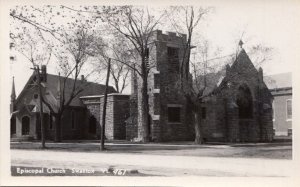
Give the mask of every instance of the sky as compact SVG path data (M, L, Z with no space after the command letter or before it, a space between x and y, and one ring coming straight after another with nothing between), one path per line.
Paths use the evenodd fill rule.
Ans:
M297 11L297 6L294 6L295 1L274 1L271 3L264 1L253 3L246 1L242 2L236 1L227 1L230 3L224 4L208 4L214 8L205 19L201 22L200 27L197 31L211 42L213 46L217 46L222 49L222 55L231 54L235 52L238 40L241 36L244 43L243 47L247 51L252 46L256 44L261 44L273 48L273 53L272 60L264 64L263 65L264 74L267 75L293 71L296 63L296 55L299 44L295 41L299 41L299 27L297 27L296 17L300 17ZM16 52L17 60L11 64L10 68L11 76L15 77L16 94L20 93L32 72L30 63L20 55L19 56ZM49 66L47 70L50 73L56 73L54 67ZM125 91L127 93L131 92L129 86Z

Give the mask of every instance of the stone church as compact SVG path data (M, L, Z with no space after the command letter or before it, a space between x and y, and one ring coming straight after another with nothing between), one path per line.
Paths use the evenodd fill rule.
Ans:
M219 77L218 81L215 84L207 93L211 97L207 97L203 102L201 112L201 117L203 135L204 139L208 141L244 142L272 141L273 137L272 106L273 97L263 79L263 72L262 68L256 69L244 49L242 47L235 60L232 65L226 65L225 70L217 73L214 78Z
M205 141L247 142L271 141L273 136L272 111L272 102L273 98L263 80L263 72L261 68L257 71L244 49L242 48L231 66L227 65L225 69L213 75L215 81L206 92L209 96L201 104L201 113L202 133ZM159 142L168 141L193 141L195 136L191 110L185 97L176 87L179 74L179 63L183 58L183 42L186 42L186 34L178 35L172 32L164 33L157 29L153 34L148 51L153 67L149 70L148 85L150 136L151 140ZM100 139L100 127L102 123L102 116L104 85L88 82L83 77L79 84L86 85L84 90L72 103L64 115L62 123L62 133L63 139ZM140 115L141 107L141 80L133 70L131 74L131 95L117 93L113 88L109 86L105 135L109 140L124 139L131 141L139 141L141 137ZM33 85L37 75L33 74L17 98L13 87L11 99L11 138L27 138L40 139L39 109L37 89ZM59 76L46 74L46 67L42 67L42 72L45 97L55 106L58 98ZM47 139L54 139L54 130L53 119L49 110L44 106ZM75 80L71 79L67 80L71 82Z

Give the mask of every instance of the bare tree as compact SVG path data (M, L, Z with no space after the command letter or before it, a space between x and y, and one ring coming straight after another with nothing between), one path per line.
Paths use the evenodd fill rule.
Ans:
M221 52L218 48L216 51L212 52L210 48L210 42L205 40L199 42L195 52L197 59L191 60L191 50L193 47L193 34L200 21L212 8L198 8L197 10L193 7L187 6L185 7L172 7L173 11L181 15L185 15L181 25L177 20L177 22L171 18L170 20L177 32L182 32L187 33L187 41L182 43L185 47L184 57L181 62L180 76L181 78L178 84L178 88L183 92L193 112L195 132L195 143L200 144L204 143L203 141L201 115L201 111L203 99L213 96L211 92L206 92L206 90L216 85L210 82L216 83L219 76L217 75L224 68L226 64L234 62L241 47L242 43L237 44L237 52L227 55L221 55ZM249 53L253 58L252 60L255 66L257 67L271 59L272 55L272 48L261 45L253 46ZM239 74L231 74L227 80L230 80ZM193 81L187 78L191 73ZM219 92L223 89L221 84L218 90ZM189 67L190 64L190 71Z
M205 87L199 87L199 84L197 84L197 80L195 81L189 80L191 79L189 69L191 56L192 42L194 32L200 21L203 17L205 15L209 12L209 8L205 8L200 7L195 9L195 7L191 6L180 6L176 7L171 7L171 12L175 12L173 14L181 15L182 22L176 21L174 17L169 17L173 28L179 33L187 33L187 41L182 41L183 49L183 57L180 62L180 78L177 84L179 89L185 96L188 103L191 108L193 115L193 119L195 130L195 143L199 144L203 143L203 136L202 138L200 111L201 107L200 102L201 104L201 99L205 89ZM191 64L192 69L191 70L194 75L199 72L198 71L196 64ZM203 50L202 57L205 65L207 57L206 54L205 56L207 48Z
M15 49L21 53L31 64L35 74L37 78L34 84L35 85L34 90L37 87L39 94L39 104L37 104L39 109L39 114L41 129L41 137L42 149L46 148L45 142L46 134L45 129L43 109L42 98L43 92L41 82L41 78L39 66L42 64L48 64L51 58L52 52L52 47L45 43L41 38L41 34L37 29L29 30L25 28L24 28L23 32L16 36L12 33L10 35L11 41L10 45L15 47ZM31 37L33 36L29 33L33 33L36 37Z
M124 90L128 85L130 70L130 69L125 63L126 62L130 62L130 55L127 50L127 46L126 42L123 37L114 38L112 42L111 38L109 41L105 42L104 43L103 39L96 36L94 44L94 48L95 52L94 51L96 62L92 64L99 71L97 72L101 74L105 71L107 71L108 65L108 59L115 59L109 64L111 64L110 69L110 73L112 78L113 84L115 88L118 93L122 93Z
M55 117L55 127L56 133L55 140L59 142L61 139L61 119L64 112L70 105L74 98L76 98L84 89L87 85L83 85L82 83L78 83L79 76L84 65L93 54L91 52L91 47L93 40L93 33L89 33L87 29L83 27L76 30L70 33L64 33L63 37L64 41L64 52L58 50L55 54L58 60L58 63L63 76L59 78L60 83L59 90L58 108L56 110L49 104L43 96L43 101L48 107ZM73 78L72 85L68 85L69 83L67 82L69 78Z
M14 28L10 29L12 33L17 33L13 35L22 40L23 36L19 33L24 33L33 38L37 36L29 31L32 29L36 30L39 35L41 42L46 44L51 47L53 60L51 61L57 63L57 71L63 76L59 76L59 97L57 100L57 106L52 106L44 95L41 96L42 101L49 109L55 119L55 125L56 129L55 138L56 141L61 141L61 119L64 112L70 105L74 98L76 98L83 90L86 85L80 84L78 78L84 65L91 56L95 56L93 53L92 47L94 39L94 23L88 18L68 9L63 6L57 6L48 5L39 7L29 6L16 6L10 10L10 15L13 21ZM21 51L33 50L33 47L39 48L37 44L36 46L31 46L31 49L25 49ZM68 80L69 78L74 78L70 86ZM90 71L91 74L94 71Z
M117 34L124 36L131 45L131 49L133 56L137 56L135 61L125 61L118 59L112 59L124 64L133 70L137 73L141 80L141 109L141 115L140 117L142 125L141 134L141 141L146 142L150 141L149 128L149 110L148 95L147 91L148 87L149 61L149 45L151 37L153 33L160 21L164 14L162 14L157 18L150 14L148 7L119 6L121 7L102 7L102 14L98 14L98 18L109 25Z

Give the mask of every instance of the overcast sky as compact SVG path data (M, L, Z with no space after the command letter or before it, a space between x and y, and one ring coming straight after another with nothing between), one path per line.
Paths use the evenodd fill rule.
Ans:
M293 1L288 1L289 3L282 1L278 1L258 3L249 2L229 1L230 3L219 5L221 4L211 4L216 5L214 10L201 26L201 34L210 40L214 46L222 47L224 55L234 53L237 45L237 38L239 38L243 32L244 47L246 51L248 47L252 46L256 44L261 44L272 47L274 50L273 60L263 66L265 75L275 74L285 72L291 72L296 62L296 48L299 47L299 34L299 28L297 25L296 18L300 16L297 10L297 6L294 6ZM21 56L18 56L16 62L10 67L11 75L15 77L15 81L17 94L18 95L32 72L30 63L25 61ZM55 73L53 67L48 67L48 72ZM130 87L126 90L129 91Z

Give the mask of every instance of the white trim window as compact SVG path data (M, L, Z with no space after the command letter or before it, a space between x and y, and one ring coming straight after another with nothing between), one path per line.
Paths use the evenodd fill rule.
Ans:
M287 99L286 102L286 119L287 121L291 121L292 119L292 99Z

